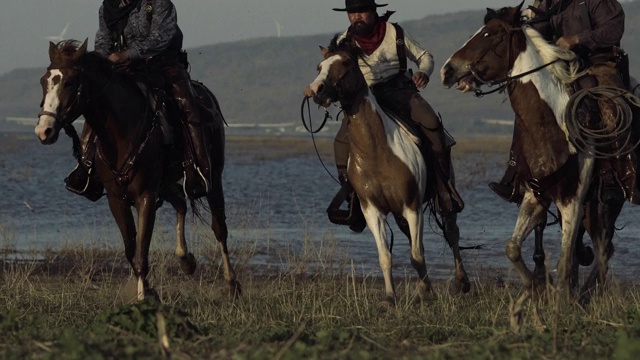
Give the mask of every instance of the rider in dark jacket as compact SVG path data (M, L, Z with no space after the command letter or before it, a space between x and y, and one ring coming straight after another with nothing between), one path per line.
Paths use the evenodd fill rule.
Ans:
M554 42L557 46L574 51L588 67L588 73L572 84L574 92L599 86L606 86L626 89L623 78L617 67L617 51L624 32L625 15L619 2L615 0L536 0L532 10L535 15L529 23L547 39ZM610 199L618 202L623 196L629 198L631 193L635 191L635 171L629 155L618 158L613 158L609 161L601 161L599 170L603 187L602 200ZM489 184L490 188L500 196L509 201L518 202L520 198L517 184L519 180L519 170L524 163L517 139L512 145L509 167L500 183L493 182ZM604 115L610 112L605 108L610 105L585 98L582 108L585 123L593 126L604 127L611 126L615 119ZM612 144L612 152L617 151L616 144Z
M177 23L177 16L175 7L171 0L104 0L99 10L99 26L95 41L95 51L103 55L115 64L141 64L160 72L171 87L170 92L177 102L182 113L181 120L185 127L183 144L184 152L184 187L186 195L191 198L197 198L209 192L210 160L208 154L203 129L189 75L179 58L182 47L183 35ZM71 191L84 195L96 201L96 194L87 190L96 188L92 184L98 180L91 176L95 145L95 137L90 127L85 123L82 136L82 161L65 180L67 188Z

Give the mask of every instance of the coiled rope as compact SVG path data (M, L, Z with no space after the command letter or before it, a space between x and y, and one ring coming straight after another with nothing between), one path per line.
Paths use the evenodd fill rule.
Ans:
M632 141L631 129L633 118L633 111L630 105L640 108L640 99L628 91L615 87L600 86L592 88L580 90L570 98L565 111L565 122L568 138L578 151L589 154L598 159L624 156L632 152L640 143L640 138L632 146L628 146ZM580 122L577 115L583 101L589 97L599 103L612 103L613 115L616 125L593 129Z

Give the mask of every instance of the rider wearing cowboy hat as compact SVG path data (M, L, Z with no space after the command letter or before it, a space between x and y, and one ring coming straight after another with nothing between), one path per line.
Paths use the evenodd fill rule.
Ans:
M454 215L462 210L464 204L453 184L449 139L438 116L432 108L420 95L418 89L426 87L434 67L433 57L429 52L423 49L397 24L392 24L387 21L393 13L389 11L380 17L375 10L379 7L384 7L388 4L378 4L373 0L345 0L345 8L333 8L334 11L346 12L351 25L338 40L339 43L348 37L352 37L365 54L359 61L359 65L367 83L382 106L413 120L424 135L430 149L430 157L435 158L437 203L439 212L446 216ZM349 146L345 121L336 135L334 145L334 154L340 179L343 184L347 182L347 162L349 155ZM417 65L418 71L412 75L407 71L406 62L407 58Z

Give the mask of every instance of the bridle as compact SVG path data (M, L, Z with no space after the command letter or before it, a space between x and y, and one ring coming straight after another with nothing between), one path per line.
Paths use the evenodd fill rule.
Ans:
M513 35L517 32L524 32L523 27L515 27L507 26L504 22L499 21L504 30L501 37L492 46L488 46L485 51L480 54L475 61L471 62L467 67L473 78L482 85L486 85L490 88L499 84L498 88L485 92L478 88L474 92L476 97L479 97L496 92L502 92L514 81L541 70L561 60L559 57L549 62L516 75L510 75L512 67L511 63L515 60L512 58L511 47ZM501 43L505 42L506 38L507 46L506 70L504 76L495 80L486 80L481 77L476 67L490 51L494 51Z
M61 128L65 128L72 125L71 124L83 111L77 110L77 115L69 115L80 101L82 95L84 82L82 79L82 72L80 68L76 66L56 66L58 67L49 66L46 71L57 70L68 70L78 72L78 76L80 77L80 83L76 91L76 94L72 102L60 113L56 113L44 110L41 104L41 109L38 114L38 118L44 115L52 117L57 125ZM88 103L88 99L85 104Z

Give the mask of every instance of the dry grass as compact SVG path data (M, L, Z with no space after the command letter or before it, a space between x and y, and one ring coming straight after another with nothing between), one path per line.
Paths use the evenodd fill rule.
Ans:
M472 291L465 295L458 295L447 280L436 282L433 294L425 301L415 301L415 287L417 280L413 273L397 278L398 299L396 308L380 306L384 284L377 273L360 273L348 265L348 260L336 256L336 248L308 239L299 251L292 251L290 245L272 249L284 262L274 265L270 274L243 261L253 252L250 244L236 249L233 254L244 293L240 300L230 297L219 267L219 260L211 249L194 249L201 265L193 276L184 276L170 250L156 250L151 253L152 271L149 279L162 303L146 302L130 305L122 304L130 269L119 250L76 247L45 253L42 258L30 260L27 254L18 262L5 260L0 265L0 358L159 358L250 358L254 359L343 358L365 359L376 358L438 359L451 358L526 358L593 359L634 356L640 351L640 289L632 285L622 285L615 282L595 298L587 310L576 305L551 302L524 303L521 327L514 333L509 321L510 308L521 291L516 283L497 283L486 281L490 274L475 274ZM168 348L159 341L159 334L167 334ZM324 265L310 267L310 263Z

